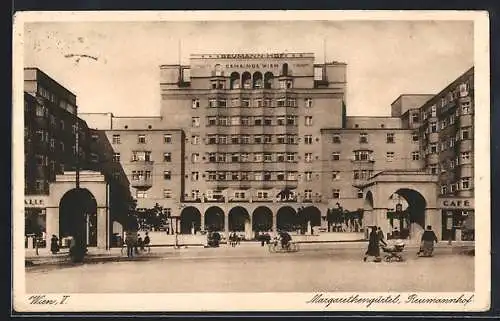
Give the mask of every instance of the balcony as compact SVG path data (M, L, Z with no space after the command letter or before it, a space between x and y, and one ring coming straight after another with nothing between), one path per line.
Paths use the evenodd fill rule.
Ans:
M152 179L150 178L142 178L135 180L131 180L131 183L132 187L142 189L146 189L152 187Z

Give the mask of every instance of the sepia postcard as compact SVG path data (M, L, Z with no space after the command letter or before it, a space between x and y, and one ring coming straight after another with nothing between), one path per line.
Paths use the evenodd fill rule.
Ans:
M299 11L82 12L19 12L14 15L13 88L13 311L42 313L63 312L350 311L487 311L490 306L490 188L489 13L478 11Z

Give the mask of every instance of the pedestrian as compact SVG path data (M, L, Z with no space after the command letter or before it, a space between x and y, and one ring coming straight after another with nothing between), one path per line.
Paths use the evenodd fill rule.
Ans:
M146 232L144 240L144 244L147 248L148 250L148 254L150 251L150 238L148 234L148 232Z
M51 244L50 248L52 253L54 254L58 253L60 248L59 247L59 240L57 236L53 234L51 238Z
M135 250L136 254L139 254L139 250L144 250L144 248L142 238L139 233L138 235L137 233L137 240L135 246Z
M374 262L380 262L380 246L379 248L380 239L377 232L377 228L378 227L374 226L371 229L371 234L370 232L369 239L368 248L363 259L366 263L367 258L370 256L375 258Z
M432 225L428 225L421 238L421 245L419 250L416 255L423 253L428 256L432 256L432 255L434 248L434 242L438 244L438 240L437 237L432 229Z
M134 241L132 238L132 237L131 233L127 233L126 236L125 242L127 249L127 257L133 257L133 249Z
M377 232L377 234L379 238L379 243L381 243L385 246L387 246L387 244L384 239L384 234L380 227L378 227Z

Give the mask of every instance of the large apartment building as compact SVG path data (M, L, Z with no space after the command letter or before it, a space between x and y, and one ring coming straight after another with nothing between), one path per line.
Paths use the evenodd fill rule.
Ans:
M346 109L346 64L338 62L316 64L313 53L287 53L283 54L219 54L191 55L190 65L161 65L160 70L161 109L158 117L116 117L109 113L81 115L93 127L104 130L114 149L114 160L121 163L131 182L132 193L137 199L139 208L149 208L158 203L174 216L180 217L180 231L185 234L207 229L244 232L249 237L259 230L293 229L300 225L325 231L336 231L338 220L335 215L342 216L343 227L358 231L374 220L367 219L366 202L373 177L390 172L407 173L407 188L426 195L433 195L421 209L422 213L429 207L434 212L427 211L425 221L411 220L401 226L407 229L414 223L426 224L431 221L440 236L448 238L447 230L454 231L473 210L472 140L473 69L469 70L437 95L402 95L391 105L391 117L348 117ZM403 204L401 211L411 213L413 199L409 197L395 188L390 197L378 202L385 212L395 212L399 201ZM457 218L450 228L448 222L451 209ZM460 206L445 206L438 200L442 198L447 205L460 202ZM447 147L433 145L446 140ZM446 171L453 160L453 173ZM463 162L463 157L468 157L470 165ZM468 114L461 115L467 105ZM452 113L455 121L450 123ZM432 191L421 192L419 188ZM416 179L415 184L408 175Z
M76 220L76 213L81 210L78 202L80 198L73 193L76 187L76 172L81 172L81 190L89 191L87 200L96 205L88 210L88 233L87 240L89 245L110 244L110 238L113 230L112 221L123 223L132 200L130 196L129 181L120 164L112 161L113 149L104 132L89 129L85 121L78 117L77 112L76 95L64 87L38 68L24 68L24 147L25 235L48 241L53 234L59 237L70 236L78 224ZM106 215L112 220L100 231ZM108 213L99 214L101 209ZM104 183L106 187L96 188Z

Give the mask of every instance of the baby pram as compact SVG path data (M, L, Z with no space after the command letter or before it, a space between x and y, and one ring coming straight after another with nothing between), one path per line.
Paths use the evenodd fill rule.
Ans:
M383 247L381 247L384 253L387 253L384 256L384 261L387 262L392 262L397 261L395 262L400 262L404 261L404 257L403 257L402 253L404 249L404 243L396 243L398 244L382 246Z

